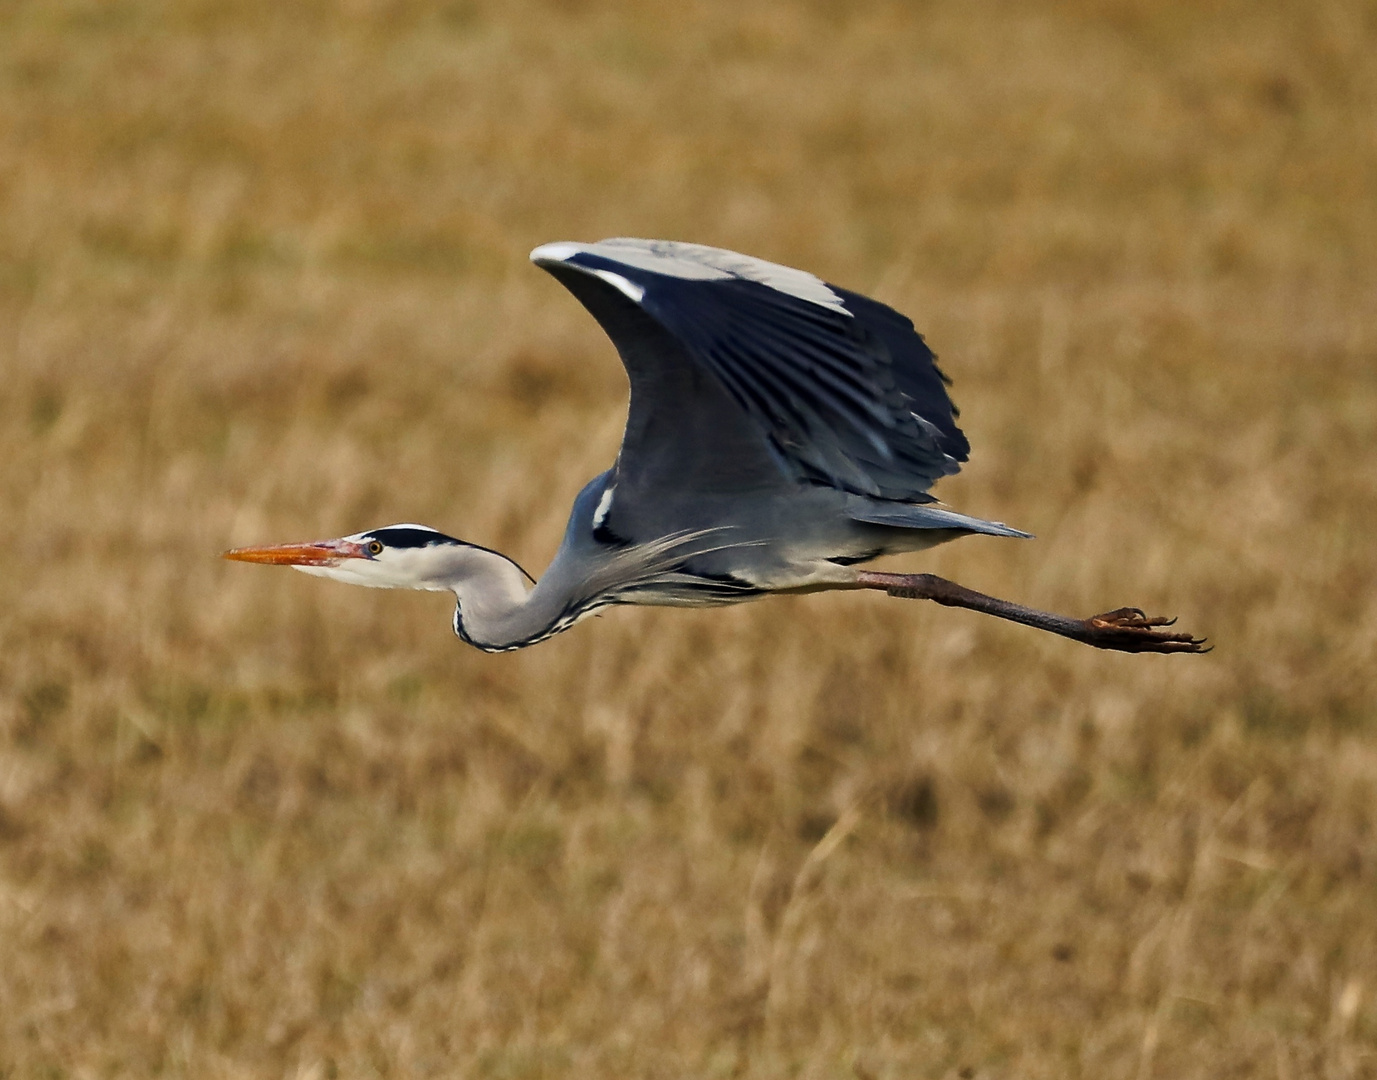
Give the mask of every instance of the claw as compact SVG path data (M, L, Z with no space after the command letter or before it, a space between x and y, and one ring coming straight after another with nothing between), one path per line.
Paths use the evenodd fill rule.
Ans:
M1091 617L1093 621L1118 624L1127 620L1136 619L1142 620L1147 618L1146 613L1141 609L1134 607L1123 607Z
M1168 633L1158 628L1175 625L1176 618L1149 617L1139 608L1121 608L1085 619L1086 631L1085 641L1098 648L1130 652L1178 652L1201 653L1210 651L1205 640L1186 633Z

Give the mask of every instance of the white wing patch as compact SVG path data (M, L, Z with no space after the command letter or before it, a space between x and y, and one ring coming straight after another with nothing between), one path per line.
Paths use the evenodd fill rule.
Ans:
M536 263L565 262L578 253L592 254L649 272L687 280L719 280L734 278L751 281L851 317L842 299L820 279L810 273L724 249L684 242L630 238L610 238L590 244L559 242L542 245L531 252L531 260ZM638 303L645 291L622 277L603 270L591 270Z
M607 270L598 269L591 272L617 289L636 303L640 303L644 297L645 289L621 275Z
M601 528L611 508L615 485L608 485L602 494L592 519L592 524L595 531Z

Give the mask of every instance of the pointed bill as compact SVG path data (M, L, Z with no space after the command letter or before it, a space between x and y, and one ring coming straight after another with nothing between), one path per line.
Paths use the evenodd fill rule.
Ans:
M232 549L223 553L222 557L229 560L268 564L298 566L337 566L344 560L354 558L370 558L365 543L351 540L337 539L315 542Z

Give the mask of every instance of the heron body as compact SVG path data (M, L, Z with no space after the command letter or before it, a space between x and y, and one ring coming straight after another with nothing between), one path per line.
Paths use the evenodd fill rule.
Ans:
M908 319L889 307L794 269L717 248L667 241L612 239L590 244L556 243L536 248L530 258L564 284L601 324L622 358L632 389L627 424L616 463L578 492L560 549L538 582L497 552L419 525L396 525L322 542L231 550L228 559L282 564L355 584L454 592L454 630L465 641L492 653L522 648L561 632L597 609L616 604L701 606L740 602L773 593L868 588L982 610L1104 647L1136 651L1199 651L1202 643L1130 608L1082 621L1025 608L925 575L881 574L857 568L880 555L917 551L969 534L1028 537L1019 530L933 505L932 483L958 470L970 451L934 356Z

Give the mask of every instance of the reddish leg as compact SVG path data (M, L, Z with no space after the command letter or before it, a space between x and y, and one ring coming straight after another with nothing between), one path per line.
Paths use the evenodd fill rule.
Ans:
M1209 651L1203 640L1184 633L1172 633L1160 628L1172 626L1176 620L1159 617L1150 618L1138 608L1121 608L1085 619L1081 619L1049 613L983 594L931 574L901 574L860 570L856 580L858 587L885 590L890 596L931 600L943 605L966 608L1044 630L1103 649L1131 652L1200 653Z

